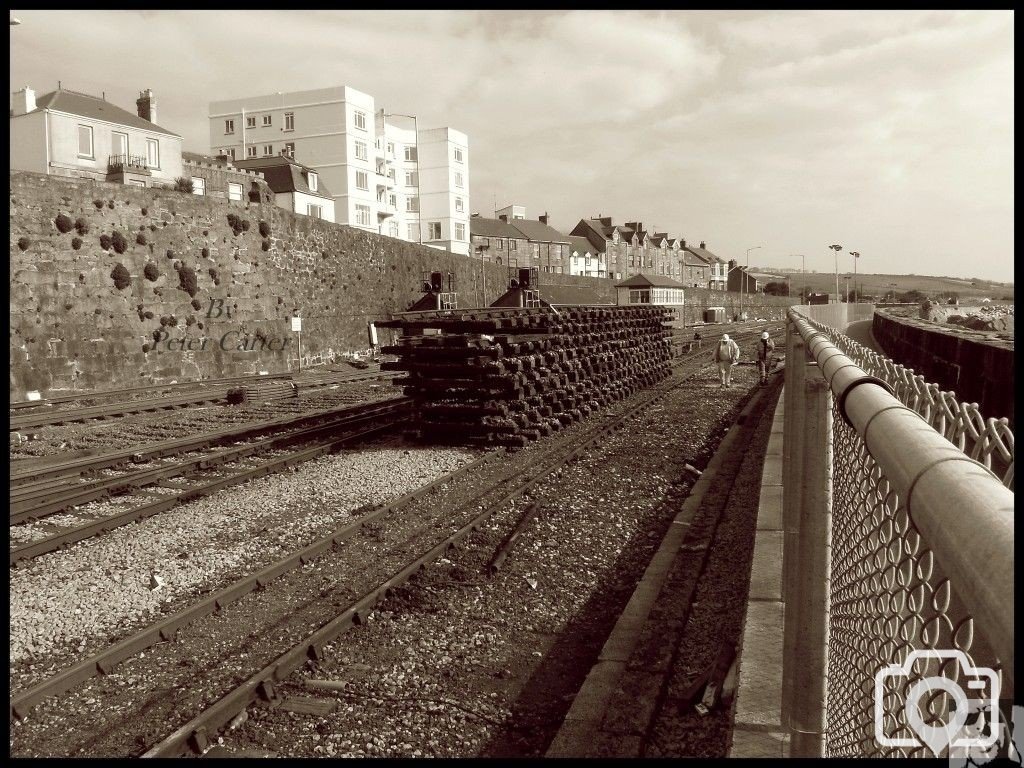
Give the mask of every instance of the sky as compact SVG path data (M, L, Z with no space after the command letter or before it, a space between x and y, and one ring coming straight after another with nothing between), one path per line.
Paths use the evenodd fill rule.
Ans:
M346 84L374 96L378 108L418 115L420 127L450 126L469 134L470 210L485 216L508 204L524 205L530 218L549 212L553 226L567 233L581 218L603 215L701 242L724 259L732 258L758 266L785 268L834 269L833 242L842 245L838 271L852 272L851 250L859 252L858 272L939 275L1013 281L1013 13L1009 11L568 11L12 11L22 24L11 27L10 91L29 85L40 95L58 86L99 95L133 111L139 90L153 88L162 126L183 136L185 150L209 152L209 101Z

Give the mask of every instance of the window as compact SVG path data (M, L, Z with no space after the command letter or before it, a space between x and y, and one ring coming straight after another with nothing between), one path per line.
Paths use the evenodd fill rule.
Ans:
M128 136L126 133L116 132L112 132L112 143L113 153L116 155L122 155L127 159L129 152L129 147Z
M222 150L222 154L228 157L232 160L236 159L236 148L226 148Z
M262 126L266 127L270 127L272 124L272 115L268 114L262 116Z
M255 158L257 154L257 150L256 146L247 146L246 149L246 158Z
M455 197L455 208L457 212L464 212L464 205L462 197Z
M225 121L225 134L234 134L234 119L229 119Z
M509 239L509 250L512 251L516 251L518 250L517 245L518 245L518 241L514 239Z
M392 142L388 142L387 145L387 152L392 155L394 154L394 143Z
M368 150L366 142L355 140L355 158L361 160L368 160Z
M395 169L393 168L388 168L387 171L387 177L393 181L395 180Z
M228 196L229 200L240 201L242 200L243 189L243 185L239 183L228 183Z
M284 131L294 131L294 113L289 112L284 114Z
M256 128L256 116L246 116L246 128Z
M406 200L406 212L418 212L418 198L414 197L407 197Z
M399 228L398 222L392 219L389 223L389 236L398 238Z
M93 148L93 128L85 125L78 125L78 156L81 158L94 159Z
M411 241L417 241L419 237L418 223L408 223L407 226L407 239Z
M417 186L417 173L413 171L405 171L405 186Z
M368 205L355 204L356 220L356 224L366 226L370 225L370 209Z
M441 222L428 222L428 240L440 240L442 236L441 231Z
M368 190L368 173L364 171L356 171L355 178L356 188L363 190Z
M192 176L191 179L193 186L193 194L201 196L205 195L205 178Z
M460 241L466 241L465 223L457 223L454 225L455 235L455 240Z
M322 206L313 204L307 204L307 215L318 219L322 219Z
M416 146L406 146L404 149L404 159L407 161L416 161L417 159Z
M505 246L505 243L503 238L497 238L495 242L496 244L496 249L499 250L503 250Z
M354 123L355 127L361 130L366 130L366 113L359 111L355 111L354 116Z
M146 139L147 153L147 167L160 169L159 141L154 139Z
M273 144L268 144L263 146L263 156L273 156Z
M395 193L389 193L389 203L392 208L397 207L397 199Z
M455 182L455 186L458 188L463 188L464 184L463 183L463 175L461 172L457 172L454 174Z
M311 191L318 191L318 174L314 172L310 171L307 174L307 179L308 185Z
M455 146L454 151L454 159L456 162L463 163L463 152L461 148Z
M285 154L290 157L294 157L295 149L295 144L291 142L284 144Z

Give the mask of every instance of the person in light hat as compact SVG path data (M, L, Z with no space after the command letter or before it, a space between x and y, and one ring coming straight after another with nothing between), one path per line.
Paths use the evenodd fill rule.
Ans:
M731 340L728 334L724 334L715 349L714 360L718 365L722 388L727 388L731 387L731 368L738 363L740 355L739 348L735 341Z
M768 381L767 376L773 365L773 353L775 349L775 343L770 337L769 331L763 331L757 346L757 363L760 376L760 383L763 387Z

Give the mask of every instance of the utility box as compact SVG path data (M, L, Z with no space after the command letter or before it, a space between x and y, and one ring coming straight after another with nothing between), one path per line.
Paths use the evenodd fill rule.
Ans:
M704 314L704 323L725 323L725 307L710 307L705 309Z

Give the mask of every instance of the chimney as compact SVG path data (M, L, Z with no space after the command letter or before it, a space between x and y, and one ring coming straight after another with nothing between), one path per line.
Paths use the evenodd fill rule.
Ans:
M731 270L735 269L737 265L737 261L734 259L730 259L728 262L728 266L729 270Z
M687 244L685 238L682 238L681 241L681 247L684 248L685 248Z
M612 217L599 217L598 219L603 226L612 226Z
M545 214L538 217L538 220L543 224L548 224L549 215L546 211Z
M153 123L157 123L157 117L156 102L152 90L148 88L140 93L140 97L137 101L137 112L139 117Z
M705 241L701 241L699 246L701 249L705 249L706 248L705 243Z
M13 94L12 116L23 115L36 109L36 102L35 93L27 84L23 89Z
M498 216L500 220L507 223L508 221L508 215L506 214L502 214Z

